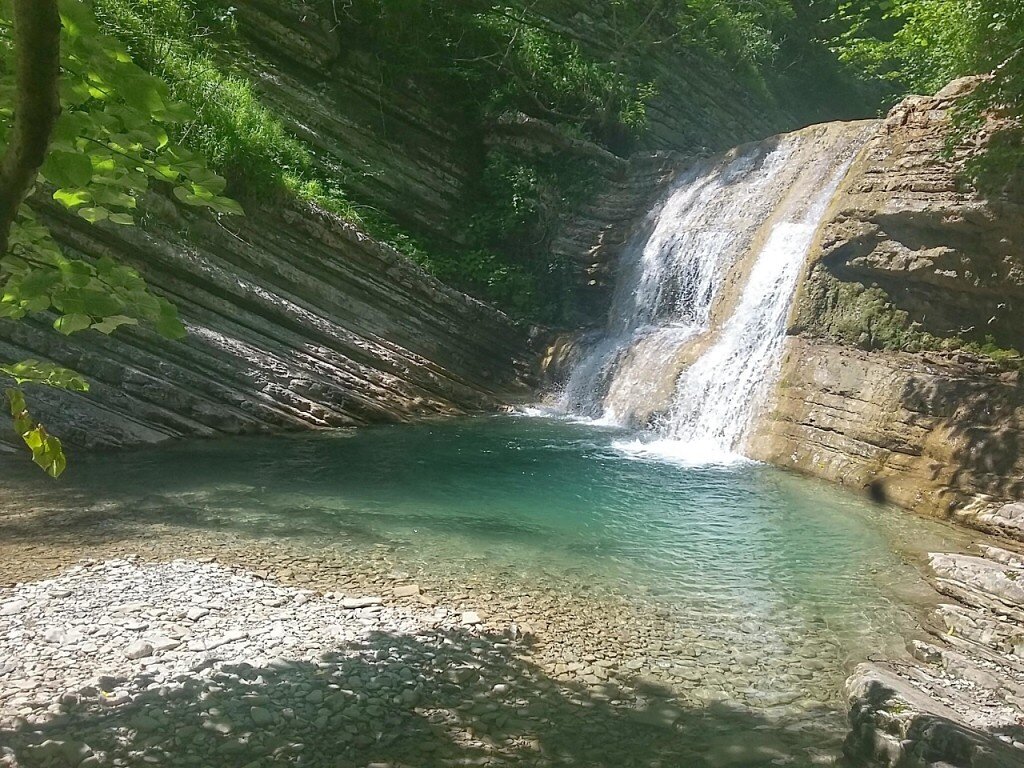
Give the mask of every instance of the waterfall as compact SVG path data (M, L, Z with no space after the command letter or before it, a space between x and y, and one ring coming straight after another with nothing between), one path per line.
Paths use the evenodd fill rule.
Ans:
M783 347L788 313L801 271L823 216L841 180L873 125L862 123L832 123L749 145L698 163L682 173L663 202L650 215L623 257L606 328L571 374L558 403L563 410L614 424L644 428L638 439L621 447L640 452L666 454L692 463L735 461L753 420L774 383Z

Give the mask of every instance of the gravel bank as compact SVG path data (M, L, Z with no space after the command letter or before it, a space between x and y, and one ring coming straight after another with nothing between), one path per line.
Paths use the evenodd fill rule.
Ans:
M239 568L193 560L158 562L124 558L68 568L55 578L0 589L0 766L168 765L179 766L446 766L451 765L738 766L830 764L834 725L830 712L798 721L781 719L724 701L695 706L670 688L633 673L620 659L586 653L568 636L560 643L544 642L545 632L504 617L499 606L448 606L410 582L376 594L296 588Z

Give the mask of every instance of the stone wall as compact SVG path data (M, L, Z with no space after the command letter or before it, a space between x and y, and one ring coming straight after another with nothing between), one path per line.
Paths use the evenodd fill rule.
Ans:
M950 350L966 342L987 340L997 358L1024 347L1024 206L1009 197L983 195L962 180L964 151L944 158L951 108L972 83L961 80L934 97L912 97L895 108L856 161L829 210L796 302L776 400L758 427L750 448L756 457L868 491L874 496L923 512L956 517L979 527L1024 536L1024 391L1018 369L982 355Z

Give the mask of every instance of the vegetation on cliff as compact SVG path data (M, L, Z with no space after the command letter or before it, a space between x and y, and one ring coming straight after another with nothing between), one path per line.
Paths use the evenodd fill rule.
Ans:
M853 85L819 37L822 14L809 3L786 0L621 0L599 4L546 0L539 2L357 0L343 4L292 2L285 6L328 18L343 56L370 60L380 75L380 98L410 84L435 95L436 110L450 118L465 141L466 155L475 167L461 212L450 228L461 233L457 242L439 242L433 234L381 210L376 201L353 192L353 175L364 171L335 163L289 133L282 119L263 103L249 73L260 66L230 4L205 0L93 0L106 30L119 35L139 62L167 81L174 96L192 105L197 118L179 127L176 137L207 156L236 196L266 199L293 194L332 210L402 251L447 282L496 303L517 316L549 323L573 322L570 267L551 258L544 248L557 214L589 197L600 176L587 156L529 151L488 141L498 120L509 114L525 115L555 127L558 132L621 156L643 144L648 133L648 106L671 86L661 82L666 68L705 68L724 81L737 82L767 109L794 112L793 124L869 110L868 101L856 102Z
M496 303L518 317L550 324L577 324L574 289L580 277L547 248L560 217L589 197L635 149L718 149L708 126L735 126L737 111L717 110L714 98L700 103L714 113L699 135L659 132L652 126L687 99L669 90L699 86L675 75L691 69L717 89L750 98L753 114L781 115L782 125L869 114L911 90L933 91L958 74L991 72L959 110L950 152L983 136L987 150L964 165L971 182L1008 195L1022 176L1024 93L1024 10L1015 0L890 0L618 0L594 5L577 0L538 0L501 5L481 0L383 0L256 2L271 19L327 21L315 33L333 43L331 78L370 63L381 100L400 92L423 92L459 140L465 173L456 210L441 228L402 218L355 183L379 169L354 167L304 138L260 89L260 48L240 26L237 8L216 0L62 0L61 114L45 161L38 146L31 153L38 162L5 164L5 218L15 218L2 262L4 290L0 314L9 319L50 312L55 330L66 333L144 323L173 338L183 330L170 303L150 293L138 274L122 266L68 258L21 200L36 175L53 199L88 222L133 223L138 199L151 183L165 186L183 203L237 213L232 197L263 202L299 198L334 212L408 255L444 281ZM5 2L0 44L3 50L0 140L8 150L20 148L28 108L16 108L15 35ZM59 446L28 415L19 392L11 394L12 411L38 462L56 475L64 464ZM24 360L3 369L16 380L82 389L86 383L72 373ZM872 343L907 348L924 343L880 327ZM538 128L545 138L513 136L509 126ZM36 120L36 145L51 143ZM758 126L740 126L738 135L757 134Z
M1020 179L1024 177L1024 5L1017 0L885 0L878 2L839 2L834 18L841 30L833 42L842 60L858 78L888 85L887 101L894 102L908 93L933 94L955 78L970 75L988 75L968 98L963 101L955 116L956 129L951 137L949 152L964 144L973 144L989 122L998 121L997 129L985 137L986 151L971 158L965 169L968 180L991 192L1021 194Z

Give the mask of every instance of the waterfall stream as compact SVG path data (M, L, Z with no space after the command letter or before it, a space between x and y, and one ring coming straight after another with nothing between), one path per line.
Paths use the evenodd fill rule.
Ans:
M825 211L872 125L863 123L830 123L742 147L721 156L696 163L681 174L662 204L653 211L623 256L607 327L570 375L559 403L562 410L612 424L644 428L639 438L620 446L628 450L666 455L690 463L737 461L754 417L769 395L782 356L788 312L807 256Z

